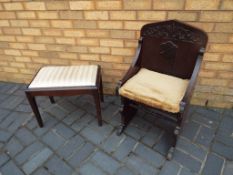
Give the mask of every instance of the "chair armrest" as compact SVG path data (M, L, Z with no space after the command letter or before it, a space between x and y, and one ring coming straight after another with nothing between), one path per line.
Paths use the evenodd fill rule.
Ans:
M199 70L200 70L202 60L205 49L203 48L201 48L198 55L194 69L190 80L184 96L181 102L180 103L180 107L181 111L184 110L185 107L189 102L191 98L192 93L194 89L196 82Z

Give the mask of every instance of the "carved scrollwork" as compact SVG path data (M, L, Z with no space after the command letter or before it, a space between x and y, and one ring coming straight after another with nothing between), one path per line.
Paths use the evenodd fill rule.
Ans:
M200 32L199 31L190 29L190 28L183 24L175 21L170 21L168 22L162 23L154 25L149 25L144 27L141 34L144 37L150 36L151 37L163 38L171 40L178 40L187 42L191 43L195 43L200 45L204 45L205 41L205 36L203 39L203 34Z

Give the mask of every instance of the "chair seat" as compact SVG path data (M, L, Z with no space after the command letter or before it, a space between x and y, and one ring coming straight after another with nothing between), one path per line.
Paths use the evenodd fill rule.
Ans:
M97 65L83 65L79 66L49 66L41 68L29 86L29 90L31 88L47 88L66 87L89 86L95 86L96 84L97 73L98 67Z
M153 107L164 110L169 112L176 113L180 111L179 103L180 103L185 93L189 81L183 79L168 75L163 74L156 72L143 68L141 68L138 73L128 80L119 90L120 95L130 99L147 105Z

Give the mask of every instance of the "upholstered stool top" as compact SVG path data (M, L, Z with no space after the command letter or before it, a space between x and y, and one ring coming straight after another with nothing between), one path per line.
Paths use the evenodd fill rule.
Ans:
M29 86L29 88L45 88L64 87L91 86L95 86L96 84L97 73L98 67L97 65L81 65L79 66L48 66L41 68Z
M140 102L149 106L158 108L170 112L175 113L179 112L180 108L179 102L180 103L185 93L189 81L183 79L168 75L148 70L149 69L142 68L138 73L127 81L119 90L120 95L121 95L135 101Z

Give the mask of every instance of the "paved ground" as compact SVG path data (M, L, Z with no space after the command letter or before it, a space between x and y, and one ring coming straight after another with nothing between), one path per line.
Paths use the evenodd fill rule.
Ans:
M105 97L105 102L102 106L104 125L99 128L94 117L95 109L90 98L86 96L63 98L56 98L57 103L53 106L47 98L38 98L39 103L44 121L44 128L38 128L36 121L26 100L24 94L25 85L5 83L0 83L0 175L21 175L25 174L40 175L47 175L51 174L56 175L104 175L108 174L119 175L191 175L195 174L212 175L233 175L233 110L221 110L207 109L195 106L191 108L185 127L181 135L172 161L166 161L164 156L172 140L171 134L161 129L158 124L165 126L168 130L172 129L173 125L162 121L150 115L140 111L122 136L116 136L116 128L119 124L119 114L117 113L119 101L116 97L108 96Z

